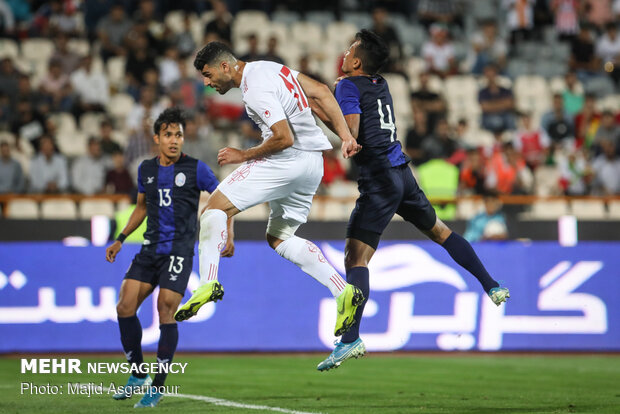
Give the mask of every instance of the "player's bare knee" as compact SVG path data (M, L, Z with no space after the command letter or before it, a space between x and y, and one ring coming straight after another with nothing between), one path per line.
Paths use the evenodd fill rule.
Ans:
M345 256L344 263L345 261L345 267L347 270L356 267L367 267L369 262L362 257L358 257L358 256L354 254L348 253Z
M137 304L126 301L121 300L117 303L116 310L118 317L129 317L135 315L137 310Z
M270 247L275 250L283 241L283 240L269 234L266 234L266 239Z

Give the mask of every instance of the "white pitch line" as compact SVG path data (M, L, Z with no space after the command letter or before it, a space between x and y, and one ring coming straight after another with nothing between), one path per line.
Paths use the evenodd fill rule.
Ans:
M183 398L206 402L214 405L232 407L246 409L269 411L290 414L321 414L323 413L311 412L306 412L286 409L278 407L267 406L261 405L245 404L233 401L205 396L188 394L164 394L164 397L168 397ZM105 387L108 392L110 387Z

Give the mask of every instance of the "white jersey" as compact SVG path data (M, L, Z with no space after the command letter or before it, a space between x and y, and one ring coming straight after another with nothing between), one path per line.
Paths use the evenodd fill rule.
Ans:
M263 140L269 139L272 135L271 126L279 121L287 119L293 133L294 139L293 148L305 151L320 151L333 148L326 136L318 126L312 114L307 98L297 80L298 72L280 64L266 61L246 62L240 87L244 104L249 117L260 127Z

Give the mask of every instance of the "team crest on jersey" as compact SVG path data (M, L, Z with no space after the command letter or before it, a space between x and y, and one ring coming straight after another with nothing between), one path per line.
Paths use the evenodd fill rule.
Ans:
M184 185L186 181L186 177L184 173L181 172L177 174L175 178L175 184L180 187Z
M269 110L265 110L264 114L265 118L269 118L271 115L271 114Z

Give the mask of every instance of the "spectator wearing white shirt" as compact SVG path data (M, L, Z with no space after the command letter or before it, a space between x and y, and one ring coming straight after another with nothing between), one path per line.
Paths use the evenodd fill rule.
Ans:
M92 56L85 56L82 59L79 69L74 72L71 76L71 84L76 94L77 100L73 112L77 119L83 113L92 111L101 112L105 112L105 107L109 100L109 86L107 78L103 73L93 71L92 64Z
M153 87L149 86L143 86L140 92L140 104L134 105L131 111L126 118L126 127L132 132L138 131L140 129L144 119L149 118L152 122L165 110L165 106L161 101L157 100L157 94Z
M532 36L534 25L534 8L535 0L503 0L502 7L507 10L507 25L510 31L510 41L513 46L517 43L523 40L530 40Z
M88 142L88 153L74 161L71 170L71 175L72 187L74 191L80 194L89 195L103 193L107 167L109 167L109 162L103 154L100 142L95 138L90 138Z
M453 74L456 69L455 54L453 46L448 37L448 32L447 27L441 24L433 24L430 29L431 39L424 44L422 48L422 55L426 62L430 72L438 75L443 78L449 74Z
M595 176L594 183L595 190L605 195L620 195L620 159L616 153L616 149L611 141L605 140L601 142L602 154L597 157L593 163L592 166Z
M159 64L159 82L165 90L169 90L172 84L181 78L181 74L179 66L179 55L177 49L173 46L171 46L166 49L164 57L161 60Z
M0 194L5 193L19 193L23 191L24 185L24 175L20 163L11 157L10 145L4 141L0 143Z
M52 139L49 135L45 135L40 138L39 145L40 147L39 152L33 159L30 166L30 191L34 193L57 193L66 191L68 187L68 175L67 162L64 156L55 152L54 144Z
M605 32L598 40L596 46L596 55L602 60L603 68L617 84L620 84L620 37L617 32L617 28L615 23L607 23Z
M478 75L482 75L485 67L490 63L494 63L502 72L506 64L506 57L508 49L506 41L497 35L497 26L494 20L486 20L481 23L481 30L473 34L471 43L473 44L468 57L468 61L471 67L471 72Z

